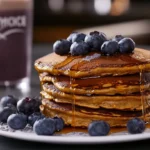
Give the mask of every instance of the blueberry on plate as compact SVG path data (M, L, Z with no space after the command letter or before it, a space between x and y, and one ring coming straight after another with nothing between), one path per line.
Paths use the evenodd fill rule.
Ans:
M127 122L127 129L129 133L134 134L140 133L144 132L145 128L145 122L139 118L134 118L130 120Z
M116 53L117 51L118 53L119 47L119 46L117 42L115 41L107 41L103 43L101 47L101 52L106 55L112 55Z
M61 131L64 127L64 120L61 118L55 117L53 118L55 123L56 131Z
M116 35L115 38L112 39L112 41L117 41L118 42L124 38L122 35Z
M30 115L35 112L38 112L39 110L40 103L39 102L37 99L33 98L25 97L27 98L24 98L18 101L17 104L17 110L21 113L23 113L27 115Z
M23 114L13 114L9 116L7 122L8 126L12 129L16 130L23 129L26 127L27 123L27 116Z
M103 33L97 34L96 32L95 35L92 31L90 34L85 37L85 42L89 45L92 50L97 50L97 51L101 50L101 46L103 43L104 42L107 40Z
M94 32L90 32L90 35L97 35L98 36L99 35L105 42L107 39L106 35L102 32L96 31L92 31Z
M5 107L9 104L11 104L15 106L16 106L17 102L17 99L11 95L7 95L9 96L3 96L0 101L0 105L1 107Z
M123 39L119 41L119 51L122 53L132 53L134 50L135 46L135 42L130 38L123 38Z
M55 125L54 119L48 118L44 118L39 120L38 120L34 123L33 128L34 132L38 135L53 135L56 130Z
M28 124L32 126L34 125L35 121L40 119L45 117L39 112L36 112L34 113L29 116L28 117Z
M8 117L12 114L16 113L16 109L15 106L14 106L10 104L9 105L5 107L0 110L0 122L5 123L7 122Z
M89 124L88 129L88 131L89 135L94 136L103 136L108 134L110 130L110 127L108 123L104 121L93 121L93 122Z
M72 38L72 43L76 42L80 42L84 41L86 35L82 33L77 33L73 35Z
M90 51L90 48L87 43L83 42L81 42L79 43L75 42L71 45L70 52L72 56L85 55Z
M67 41L69 40L61 39L63 40L57 40L53 45L53 50L56 54L60 55L64 55L68 54L70 50L71 42Z

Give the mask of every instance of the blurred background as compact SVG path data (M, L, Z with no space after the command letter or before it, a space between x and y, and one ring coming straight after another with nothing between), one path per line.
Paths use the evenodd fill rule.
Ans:
M7 4L5 0L0 0L0 4L4 3L6 5L1 5L1 9L2 11L8 4L9 8L18 6L14 3L20 3L24 2L28 4L27 10L18 12L20 13L24 13L28 14L29 21L27 22L30 23L28 27L24 28L24 34L14 34L11 36L9 36L9 42L13 43L13 48L11 44L7 44L5 40L1 40L1 45L6 46L0 49L4 52L2 52L0 65L2 69L0 70L5 70L6 72L3 71L3 75L1 75L0 79L4 85L9 87L13 76L19 80L25 77L26 80L20 80L23 82L15 82L22 91L23 92L27 91L25 95L30 89L28 82L31 86L31 95L37 95L40 90L40 84L38 74L34 67L34 62L39 58L52 52L52 48L53 44L56 40L61 39L67 38L70 33L74 31L82 32L87 34L92 31L97 31L104 32L108 38L111 38L118 34L121 34L126 37L131 37L136 42L136 46L139 47L145 48L150 50L150 0L33 0L34 4L33 9L33 29L31 33L32 16L31 13L25 13L29 11L32 6L32 0L7 0ZM16 95L19 95L17 90L0 90L0 95L5 95L10 94L16 92ZM30 42L33 34L33 44ZM6 16L8 16L7 11L9 9L6 9ZM14 49L11 52L10 49ZM32 56L31 53L31 48L32 50ZM14 60L15 56L17 59ZM22 69L17 69L20 67ZM1 15L3 14L1 11ZM10 14L12 13L10 10Z
M133 38L137 44L150 44L150 4L150 0L34 0L34 22L33 39L34 43L51 43L58 39L66 38L72 31L79 31L87 33L94 30L102 31L110 38L118 34L122 34L126 36L129 36Z

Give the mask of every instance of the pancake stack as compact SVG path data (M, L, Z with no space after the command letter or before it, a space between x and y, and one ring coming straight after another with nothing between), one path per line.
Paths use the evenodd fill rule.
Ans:
M134 53L128 54L118 54L111 56L103 56L97 52L92 52L84 56L62 56L52 53L39 59L35 63L35 67L39 74L41 85L42 104L40 108L44 115L51 117L56 117L54 116L62 117L64 120L66 125L70 125L76 127L87 127L90 122L97 120L101 120L105 121L109 123L111 127L122 126L126 126L127 121L135 117L141 118L148 122L149 116L149 102L150 98L149 91L150 87L149 83L150 79L149 75L150 69L150 52L146 50L135 48Z

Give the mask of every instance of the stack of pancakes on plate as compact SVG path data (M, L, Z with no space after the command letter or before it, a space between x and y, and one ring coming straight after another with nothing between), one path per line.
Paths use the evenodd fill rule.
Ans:
M54 53L52 53L37 60L36 59L35 66L36 70L38 71L42 89L41 94L43 98L41 107L40 108L43 113L47 116L51 117L58 116L63 118L66 125L70 125L76 127L87 127L91 121L98 120L103 120L107 122L112 126L125 126L128 120L134 117L138 117L144 119L147 121L149 117L149 90L149 83L150 79L149 75L150 69L150 51L145 50L136 48L132 54L118 54L111 56L103 56L97 52L88 53L90 54L83 56L60 56Z

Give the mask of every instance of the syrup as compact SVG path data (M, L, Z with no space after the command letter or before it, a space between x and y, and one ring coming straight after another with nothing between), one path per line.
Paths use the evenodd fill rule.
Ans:
M97 86L99 88L103 87L105 85L115 86L120 84L131 85L139 85L140 83L140 75L138 74L134 74L136 75L117 76L111 76L103 77L97 76L81 78L71 78L75 81L72 82L74 83L73 86L77 88L83 87L86 88L90 87L89 88L93 87L93 88ZM53 77L49 74L43 76L43 78L41 73L40 75L42 79L40 80L47 82L51 82L51 80L54 84L58 84L60 87L64 87L69 88L71 84L70 83L70 78L72 77L61 76L63 75Z
M72 126L75 127L75 95L74 95L74 92L71 93L73 98L73 101L72 101ZM72 77L70 77L70 89L73 89L74 79ZM73 90L72 90L73 91Z
M142 111L143 119L146 120L145 116L146 118L145 114L146 116L146 111L145 104L146 106L145 99L145 93L146 95L144 88L144 83L143 85L144 81L144 75L145 71L144 73L145 67L145 65L141 65L139 68L140 73L139 71L140 77L140 95L141 99Z
M76 99L74 91L74 87L76 83L75 82L75 78L72 77L72 74L70 77L70 87L72 90L72 95L73 99L72 106L72 126L75 127L76 125L75 113L76 109ZM78 69L78 64L79 64L77 60L76 67L77 71Z
M95 57L95 53L91 53L88 55L92 57L91 58L87 60L87 56L60 56L53 53L37 60L35 63L35 68L40 72L44 72L44 71L57 75L63 74L67 76L71 76L75 78L98 75L103 76L101 75L106 75L110 74L109 69L117 67L118 69L115 69L115 72L112 72L113 75L118 75L126 73L126 67L130 67L134 69L136 66L149 63L150 61L149 57L147 57L149 51L144 50L140 49L135 49L135 52L132 54L120 54L109 57L103 56L99 57ZM96 71L97 72L90 71L92 72L86 72L89 70L94 70L92 69L97 69ZM123 69L119 69L121 67L125 67L125 73ZM133 73L137 72L138 67L137 69L132 72ZM150 69L148 64L147 68L148 69ZM98 69L97 68L101 67L103 69ZM129 72L127 73L130 73L130 69Z
M65 134L73 132L80 132L87 133L88 135L88 131L87 128L83 128L75 127L77 128L71 127L65 127L63 130L58 132L58 133L63 134ZM128 130L124 127L112 127L110 130L109 134L110 134L121 132L126 131Z
M69 127L66 127L58 133L62 134L66 134L72 132L79 132L88 133L87 128L80 128L76 127L76 128L68 126Z

